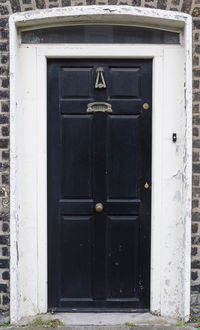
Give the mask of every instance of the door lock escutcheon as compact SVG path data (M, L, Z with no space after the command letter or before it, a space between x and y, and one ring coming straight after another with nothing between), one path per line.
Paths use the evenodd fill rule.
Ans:
M149 104L148 103L144 103L143 105L143 109L146 110L150 109L149 108Z

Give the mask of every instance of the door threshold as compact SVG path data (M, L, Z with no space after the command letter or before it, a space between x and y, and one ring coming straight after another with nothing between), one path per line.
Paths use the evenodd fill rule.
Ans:
M47 311L54 314L55 313L94 313L133 313L148 313L149 311L149 309L141 309L125 308L121 309L117 308L51 308Z
M141 327L146 327L150 329L159 327L159 330L170 326L174 326L177 324L177 320L154 315L149 312L143 313L136 312L129 313L131 312L101 312L103 313L89 312L86 313L82 312L77 313L67 312L57 312L54 314L49 313L37 315L33 317L22 318L18 325L24 326L32 323L39 318L45 323L51 320L59 320L61 325L61 329L66 329L66 327L75 330L88 330L86 329L98 330L102 327L103 330L117 329L124 330L128 330L127 325Z

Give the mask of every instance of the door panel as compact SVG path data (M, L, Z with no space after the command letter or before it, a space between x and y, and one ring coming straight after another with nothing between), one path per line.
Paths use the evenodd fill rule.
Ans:
M76 98L74 99L83 98L88 98L90 94L91 88L91 80L92 68L61 68L60 73L60 96L62 99L69 98ZM73 83L76 82L75 84Z
M108 184L107 193L109 199L118 199L125 198L129 199L133 198L137 198L138 194L139 183L138 182L139 178L138 174L139 166L139 162L141 150L140 151L141 146L138 142L139 130L140 129L139 122L139 116L128 115L114 116L110 115L107 119L108 123L107 136L107 146L108 144L107 153L107 178Z
M139 251L139 221L138 217L122 216L109 216L107 222L107 243L108 273L108 287L109 291L108 295L109 299L115 299L119 298L130 299L138 298L138 267L140 254Z
M91 198L92 190L92 131L92 116L62 116L62 184L62 198Z
M140 92L140 69L138 68L112 68L110 69L111 81L111 90L110 97L113 98L139 98Z
M48 225L48 304L50 309L78 311L93 311L145 310L149 308L150 260L151 178L151 109L152 87L151 60L113 60L109 59L67 60L53 60L48 60ZM106 102L112 105L112 113L101 112L87 113L87 104L94 102ZM95 88L98 67L102 67L106 88ZM98 203L102 203L103 211L99 213L94 206ZM143 109L143 103L148 103L150 107L148 110ZM150 189L144 189L147 181Z
M92 274L91 272L91 268L92 234L92 218L85 216L65 216L60 220L62 221L61 228L61 249L62 253L61 258L61 271L62 279L61 296L64 298L90 298L92 297L91 282L92 284L91 278Z

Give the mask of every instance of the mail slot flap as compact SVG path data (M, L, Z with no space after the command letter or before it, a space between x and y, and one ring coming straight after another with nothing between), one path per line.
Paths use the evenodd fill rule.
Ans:
M112 108L111 104L102 102L96 102L92 103L89 103L87 106L87 112L107 112L111 113L112 112Z

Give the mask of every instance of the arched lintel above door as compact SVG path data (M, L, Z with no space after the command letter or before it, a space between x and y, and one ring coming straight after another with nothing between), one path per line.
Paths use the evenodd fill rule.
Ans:
M17 13L10 16L10 24L15 23L17 27L26 28L50 26L85 24L106 24L131 25L155 28L173 31L184 29L186 21L192 20L191 19L190 15L183 13L138 7L124 6L83 6L71 7L55 8L33 11L22 13Z

